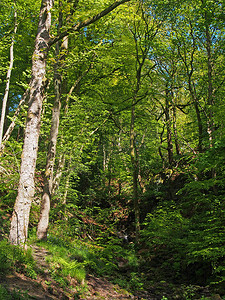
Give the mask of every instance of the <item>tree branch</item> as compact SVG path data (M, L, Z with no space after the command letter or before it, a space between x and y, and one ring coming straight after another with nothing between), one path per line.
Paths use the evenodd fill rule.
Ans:
M84 21L77 24L66 30L57 36L53 38L51 38L48 44L49 46L50 47L58 41L67 36L71 33L79 31L80 29L85 27L95 22L106 15L112 11L117 7L122 4L131 1L129 0L118 0L120 1L116 1L111 5L109 6L105 9L96 15L92 17L87 19Z

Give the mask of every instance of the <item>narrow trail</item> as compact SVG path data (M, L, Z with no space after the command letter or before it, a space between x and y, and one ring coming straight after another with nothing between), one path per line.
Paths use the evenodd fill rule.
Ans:
M62 288L51 276L50 265L46 262L46 258L50 253L45 249L36 245L32 245L33 256L37 264L39 271L36 279L32 279L28 277L23 274L16 272L8 275L3 278L0 278L0 282L6 289L12 293L15 291L22 295L29 296L29 299L40 300L72 300L76 299L85 300L108 300L119 299L123 300L128 299L142 299L132 295L118 287L114 285L105 279L95 277L91 275L87 275L87 277L85 281L88 288L85 296L81 297L75 298L75 294L77 294L76 288L77 282L72 278L70 278L70 286Z
M105 278L101 278L88 274L86 277L85 283L86 291L84 296L80 296L76 289L78 284L74 278L68 278L69 285L66 287L62 287L53 279L50 266L46 260L46 257L52 254L45 249L36 245L32 245L33 256L38 268L38 274L36 279L32 279L20 273L16 272L8 275L3 278L0 277L0 283L8 290L12 293L15 291L22 295L28 295L30 300L72 300L76 299L85 300L112 300L117 299L124 300L128 299L139 300L160 300L164 297L170 300L172 299L181 300L185 299L178 288L176 293L168 288L170 287L165 283L164 288L160 284L161 292L157 292L157 285L149 287L148 291L144 291L135 295L133 295L119 287L118 285L114 285ZM222 299L218 295L211 297L209 292L207 289L199 287L199 291L201 295L207 297L207 299L220 300ZM80 283L78 287L83 287ZM201 297L195 298L200 299Z
M68 292L67 290L61 288L58 283L53 280L50 273L50 268L48 264L45 259L49 253L43 248L34 245L31 247L33 252L33 256L37 264L39 271L36 279L32 279L28 277L23 274L16 272L12 274L7 275L3 278L0 279L1 283L6 289L12 293L15 291L22 295L29 296L29 299L42 300L67 300L74 299ZM0 299L1 300L5 299Z

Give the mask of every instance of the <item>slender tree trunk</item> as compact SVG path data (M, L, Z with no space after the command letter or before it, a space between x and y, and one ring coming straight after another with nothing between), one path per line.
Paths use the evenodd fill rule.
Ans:
M48 149L46 164L44 179L44 184L40 210L40 215L37 230L37 238L41 240L47 239L47 233L49 221L49 217L51 197L53 184L53 174L56 152L57 140L59 128L60 113L61 107L61 95L62 77L61 73L59 69L62 65L65 56L60 57L60 52L68 49L68 43L62 43L61 48L59 40L56 44L56 59L57 61L55 66L54 77L54 82L55 96L52 114L52 118ZM59 23L58 28L59 32L62 27L63 23L63 19L62 12L60 12L59 17ZM63 49L64 44L66 48ZM67 42L67 37L65 38ZM61 0L59 3L61 4Z
M67 168L67 172L65 188L63 198L62 204L65 206L65 214L66 212L66 208L65 204L66 206L67 197L70 185L70 179L71 175L74 170L74 167L72 165L73 147L70 151L69 158L69 160ZM80 150L80 156L82 155L84 144L82 144ZM83 129L82 130L83 132Z
M194 106L196 114L198 127L198 150L200 153L203 152L203 126L202 122L201 113L199 107L198 98L194 87L192 86L194 85L192 82L193 67L191 64L191 70L189 73L188 68L186 64L187 73L188 77L188 82L189 90Z
M133 96L131 112L130 135L130 155L132 168L133 186L133 200L135 217L135 221L136 241L139 242L140 226L140 210L139 206L138 183L138 177L139 173L138 164L138 156L137 149L135 143L135 106L137 103L138 94L140 90L141 86L142 77L142 71L149 52L150 45L150 41L156 33L155 30L155 34L149 26L149 21L146 17L146 20L143 12L142 16L144 20L146 26L143 41L140 37L138 30L138 26L134 25L134 29L129 28L134 40L135 48L135 55L136 61L135 66L136 74L135 87L133 90Z
M14 57L14 49L15 37L17 30L18 25L17 22L17 14L16 3L13 4L15 4L14 17L14 30L12 38L12 40L10 48L10 62L9 67L7 73L6 82L6 86L5 93L3 99L1 115L0 126L0 147L1 149L3 134L4 130L5 118L7 103L8 99L10 82L11 76L11 72L13 67Z
M200 112L198 103L196 99L194 97L194 106L197 118L198 128L198 150L201 154L203 151L203 127L202 123L201 114Z
M32 59L32 78L30 84L30 91L28 105L28 110L26 124L24 143L21 162L20 178L19 183L18 194L15 203L11 223L9 239L12 244L16 244L23 245L27 239L29 219L30 209L35 190L34 177L38 147L38 143L40 127L42 104L47 80L46 79L46 62L48 50L49 34L51 23L51 10L53 6L53 0L43 0L41 6L39 17L38 31L35 42L35 48Z
M207 130L209 138L209 147L212 148L214 143L214 130L215 132L214 117L213 108L215 104L214 102L213 89L213 70L212 49L212 40L210 30L210 18L207 11L205 11L205 16L204 14L205 20L205 25L206 43L207 57L208 77L208 100L207 107L208 115L207 126ZM212 176L212 178L216 178L216 172L215 168L212 168L211 172ZM215 193L217 194L217 189L215 185L213 188ZM205 4L205 0L202 0L203 5Z
M208 120L207 124L208 124L207 132L208 130L210 149L213 145L213 134L214 130L213 111L213 107L214 103L213 96L213 84L212 80L213 74L212 76L213 70L212 58L211 51L211 38L209 26L207 23L207 19L208 19L207 15L207 11L205 14L206 26L206 30L205 28L206 34L206 44L207 56L208 76Z
M57 168L55 177L53 178L52 195L54 195L59 186L61 177L62 176L62 172L65 165L65 155L64 153L60 156L58 166ZM88 70L87 70L76 80L74 84L70 89L69 93L67 95L65 103L65 114L69 113L68 112L69 106L69 98L71 97L72 93L77 86L80 82L84 75L85 76L88 72L91 68L92 68L93 64L91 64ZM65 40L64 43L66 40L65 38ZM62 88L63 90L63 85Z
M139 239L140 225L140 211L139 207L138 190L138 164L135 146L135 132L134 128L135 120L135 106L132 106L131 115L130 135L130 152L132 168L133 188L133 201L134 205L135 221L136 240L138 241Z
M138 166L138 182L141 189L142 193L145 193L146 192L146 188L143 180L141 174L141 169L139 157L139 149L143 146L145 138L146 133L144 133L142 137L141 143L138 149L137 148L136 146L136 151Z
M63 198L62 204L65 205L66 205L67 197L70 185L70 178L73 171L73 168L71 167L72 157L72 150L71 148L70 155L68 165L67 167L68 171L66 178L65 188Z
M41 203L40 216L37 231L37 235L38 239L47 239L47 230L49 221L50 203L52 189L53 183L53 171L55 159L57 139L59 126L60 111L61 105L61 91L60 93L61 85L61 78L60 74L56 73L55 76L55 98L53 107L52 118L51 128L49 142L47 158L44 179L44 183L42 199Z
M170 94L169 96L169 91L170 90L166 89L166 95L165 112L166 123L167 133L167 146L168 156L169 166L172 166L173 162L173 150L172 137L171 124L170 113L169 104L169 100Z
M177 127L177 121L176 106L175 100L174 100L172 105L174 106L172 106L173 112L173 129L174 137L176 152L177 155L181 155L180 147L178 138Z
M3 131L3 136L4 138L4 136L6 132L8 127L9 119L6 117L5 117ZM7 116L9 115L10 107L10 105L8 101L7 102L5 114L5 116ZM3 137L2 139L3 141Z
M118 145L119 153L120 156L122 161L123 161L123 163L125 166L127 173L130 173L131 172L129 167L126 161L123 156L123 150L121 144L121 136L122 130L120 129L118 140L118 144L116 145Z
M160 144L158 148L159 154L160 158L161 157L163 165L163 169L165 166L165 160L162 150L163 146L164 138L163 139L165 128L165 124L163 124L163 126L162 130L159 134L160 140Z
M193 33L193 27L191 23L190 22L191 30L192 41L193 43L192 48L190 54L191 58L190 65L189 67L186 56L181 54L181 50L179 46L178 45L178 50L180 57L182 60L186 69L186 73L188 78L188 87L190 94L195 110L197 118L198 130L198 150L199 152L203 152L203 126L202 122L201 113L199 107L198 97L195 88L195 86L192 80L192 76L194 72L194 64L193 66L194 58L194 54L197 48L196 46L195 37Z
M60 155L57 167L53 181L52 190L52 196L55 195L57 189L58 189L60 182L60 178L61 180L63 170L65 165L65 153L64 153Z

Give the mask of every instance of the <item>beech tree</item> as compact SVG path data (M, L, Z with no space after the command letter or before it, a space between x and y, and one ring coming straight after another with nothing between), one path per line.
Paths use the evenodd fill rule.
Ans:
M22 157L18 193L15 203L12 218L9 239L12 244L17 244L22 245L26 242L28 231L30 209L35 190L34 181L34 175L36 163L38 147L38 141L40 129L41 112L44 94L47 83L46 74L46 61L49 47L68 35L69 33L78 31L82 28L87 26L95 22L109 13L117 7L122 4L130 0L124 0L116 1L98 14L86 20L75 25L61 33L58 37L50 38L51 20L51 11L53 7L53 0L43 0L41 5L38 28L35 44L35 48L32 59L32 78L29 86L30 88L29 92L28 109Z
M47 239L47 230L49 217L50 205L50 200L52 191L53 181L53 171L55 159L57 139L59 127L60 111L61 110L62 84L63 79L61 70L65 53L68 48L68 39L69 38L65 37L61 44L59 40L56 44L55 51L56 60L54 70L54 87L55 97L53 105L51 126L49 140L44 179L43 195L42 195L40 211L40 216L37 231L37 237L40 239ZM62 4L59 0L59 5L60 9L58 21L58 31L59 33L63 25L63 15L61 9Z
M46 71L46 62L48 50L48 43L50 38L51 16L51 10L53 6L53 0L49 0L47 1L43 1L41 6L39 19L38 30L35 43L35 48L32 59L32 78L30 84L27 119L26 124L24 143L21 164L20 176L18 192L13 212L9 239L12 244L22 245L26 242L29 220L30 209L35 190L34 181L34 175L36 163L38 147L38 142L40 127L41 112L44 93L47 82L45 77Z

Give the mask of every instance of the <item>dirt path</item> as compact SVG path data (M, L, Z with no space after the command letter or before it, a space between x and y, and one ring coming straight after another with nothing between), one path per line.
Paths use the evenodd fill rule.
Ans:
M123 290L117 286L114 285L108 281L104 279L94 277L94 276L89 275L88 277L87 275L87 282L91 295L86 297L85 300L105 299L137 299L139 298L135 297L127 292L128 291Z
M49 273L50 268L45 259L48 253L45 249L37 246L32 246L33 256L37 264L38 270L39 268L39 273L36 279L32 279L22 274L15 272L12 274L8 275L3 278L0 278L0 282L6 289L12 293L15 291L22 295L26 296L28 295L30 299L43 300L64 300L75 299L72 296L73 291L68 289L62 289L51 277L50 271ZM5 299L0 299L1 300Z
M61 288L57 282L55 282L51 276L50 267L45 258L49 253L46 249L33 245L32 248L33 252L33 256L37 264L38 270L39 268L39 273L36 279L32 279L22 274L15 272L12 274L8 275L4 278L0 278L0 282L6 289L12 293L15 291L22 295L29 296L30 299L43 300L71 300L77 299L73 296L77 294L76 289L76 281L71 280L71 286L68 288ZM100 299L104 300L121 299L140 299L129 294L118 287L107 281L107 280L88 275L86 279L86 282L88 289L86 296L76 298L83 300L96 300Z
M51 272L49 264L46 262L46 258L50 253L44 248L33 245L32 248L33 252L33 256L37 264L39 271L36 279L32 279L22 274L15 272L3 278L0 278L0 283L8 290L12 293L16 291L21 295L29 295L28 299L39 300L72 300L76 299L85 300L110 300L117 299L124 300L128 299L139 300L145 299L146 300L162 300L163 295L168 299L184 299L179 287L178 287L177 291L171 290L169 286L166 283L162 290L162 285L158 286L161 290L161 292L158 291L157 284L151 287L149 287L148 292L142 292L135 296L122 289L118 285L114 285L105 278L99 278L92 275L87 275L85 282L86 289L85 296L79 296L76 288L77 286L77 282L74 278L69 278L70 286L62 288L51 276ZM202 292L199 289L199 294L203 295L209 299L221 299L218 294L218 298L211 298L207 289L203 288ZM195 298L200 299L201 297Z

